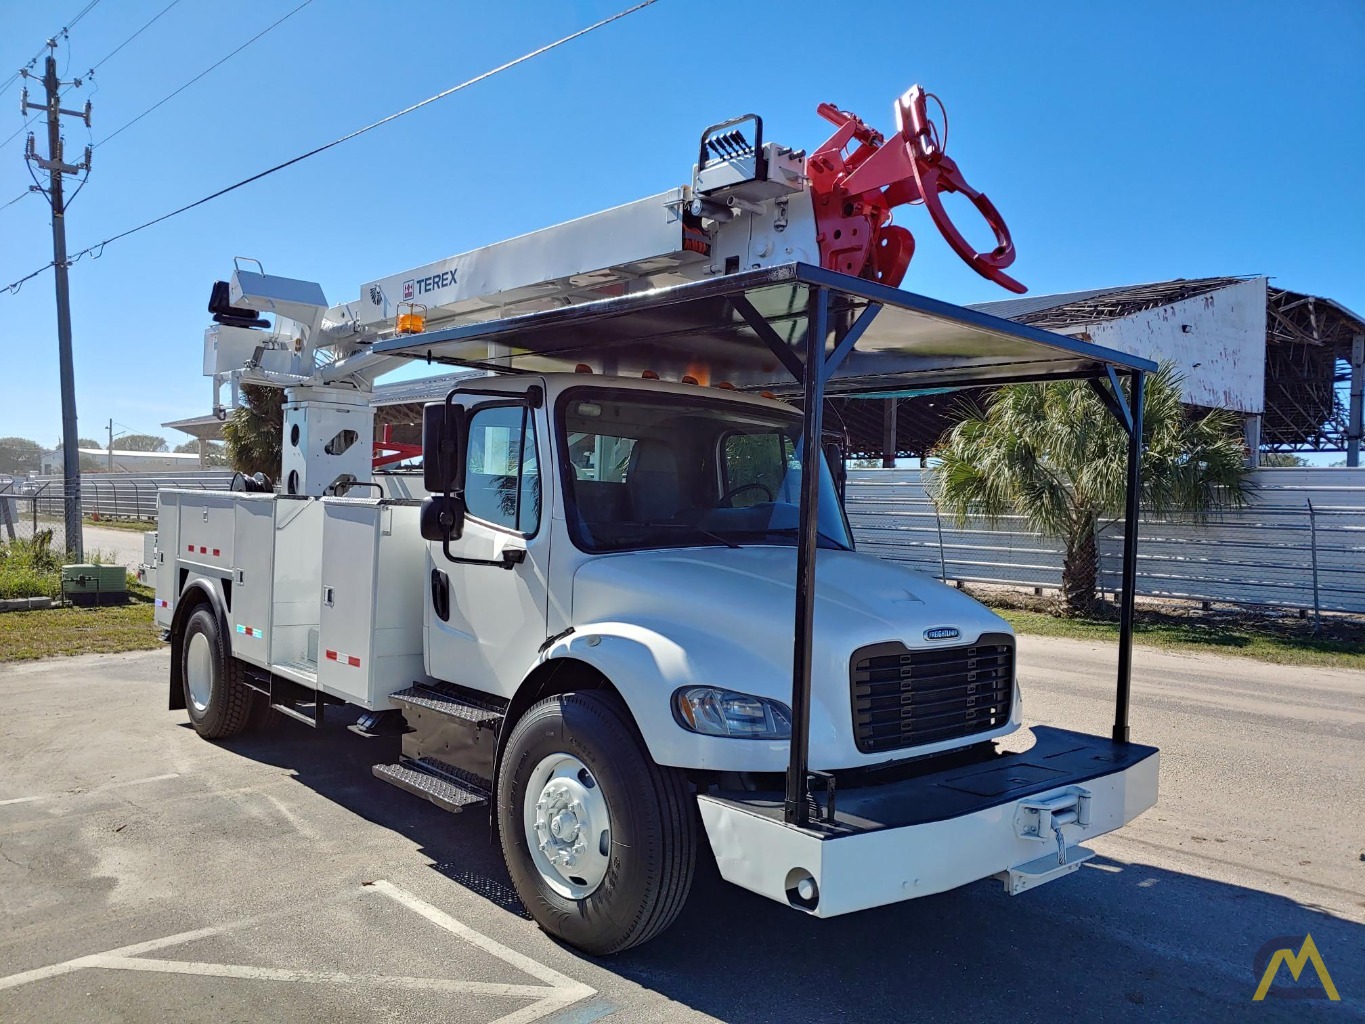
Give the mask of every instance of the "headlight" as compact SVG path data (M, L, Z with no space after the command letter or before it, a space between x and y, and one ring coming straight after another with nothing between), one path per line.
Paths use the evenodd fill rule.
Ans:
M700 734L742 738L789 739L791 735L791 711L787 706L777 701L709 686L691 686L676 691L673 700L675 717L684 728Z

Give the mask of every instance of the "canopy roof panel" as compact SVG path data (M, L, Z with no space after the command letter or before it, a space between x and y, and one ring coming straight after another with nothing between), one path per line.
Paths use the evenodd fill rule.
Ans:
M826 288L830 299L828 354L850 325L870 306L882 307L825 386L827 395L873 395L885 392L1101 375L1107 371L1155 371L1151 361L908 292L804 264L795 263L550 310L388 339L372 346L375 353L506 372L566 371L582 363L601 373L635 375L650 369L668 379L690 374L703 384L727 381L739 388L791 393L800 387L784 365L803 352L810 296L815 288ZM752 307L790 353L776 353L744 318L745 302Z

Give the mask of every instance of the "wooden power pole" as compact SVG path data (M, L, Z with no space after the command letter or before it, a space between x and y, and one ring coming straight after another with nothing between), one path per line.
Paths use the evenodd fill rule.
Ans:
M41 104L30 103L26 87L22 99L22 111L39 110L46 114L48 149L47 158L37 155L34 135L29 133L25 158L48 173L48 188L44 191L52 208L53 257L56 297L62 411L65 530L66 549L80 562L83 558L83 548L78 429L75 398L65 225L66 200L63 189L63 176L89 172L91 149L86 147L82 164L65 163L60 125L61 115L80 117L90 126L91 104L87 101L82 111L61 108L61 89L62 85L81 86L80 78L65 84L58 78L55 54L57 41L48 41L50 52L46 59L44 78L45 101ZM30 77L26 69L23 77Z

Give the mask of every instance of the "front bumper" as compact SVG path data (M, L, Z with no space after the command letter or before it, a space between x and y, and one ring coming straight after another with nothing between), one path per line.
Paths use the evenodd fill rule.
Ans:
M698 796L702 818L723 878L819 917L830 917L949 890L986 877L998 876L1014 894L1073 871L1092 854L1078 844L1121 827L1157 802L1159 755L1157 748L1038 726L1031 750L885 785L837 791L834 819L799 829L784 824L781 793L714 792Z

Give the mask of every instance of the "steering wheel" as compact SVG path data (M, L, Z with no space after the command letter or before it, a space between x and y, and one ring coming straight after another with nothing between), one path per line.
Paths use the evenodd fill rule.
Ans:
M733 507L732 502L733 497L750 489L758 489L764 492L768 502L774 501L774 494L764 483L753 481L737 485L726 492L720 497L720 502L727 507Z

